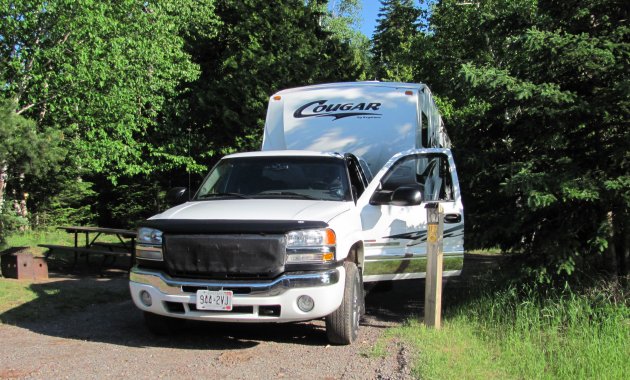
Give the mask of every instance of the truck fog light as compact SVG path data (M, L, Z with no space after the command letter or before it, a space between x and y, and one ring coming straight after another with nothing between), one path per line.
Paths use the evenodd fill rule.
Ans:
M308 312L311 311L314 307L314 301L311 297L306 295L301 295L297 300L297 305L300 310L304 312Z
M143 304L147 307L150 307L152 304L152 298L150 294L146 290L142 290L140 293L140 299L142 303Z

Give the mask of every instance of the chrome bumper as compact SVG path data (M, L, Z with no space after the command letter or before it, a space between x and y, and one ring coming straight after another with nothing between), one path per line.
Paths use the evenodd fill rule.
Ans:
M215 281L191 279L173 278L159 271L140 269L134 266L130 273L130 281L141 284L149 285L154 287L164 294L171 295L184 295L194 293L197 289L220 290L232 290L241 297L254 296L275 296L283 293L290 289L326 286L337 284L340 278L338 269L333 269L320 272L305 272L284 274L274 280L266 281Z

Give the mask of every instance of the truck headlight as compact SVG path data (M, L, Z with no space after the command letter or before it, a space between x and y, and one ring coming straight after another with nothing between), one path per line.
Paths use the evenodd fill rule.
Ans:
M287 233L287 263L327 263L335 260L336 236L333 229L325 229L299 230Z
M162 244L162 231L152 228L142 227L138 229L136 249L136 258L141 259L157 261L163 261Z
M137 240L138 244L162 245L162 235L163 235L162 231L152 228L142 227L138 229Z

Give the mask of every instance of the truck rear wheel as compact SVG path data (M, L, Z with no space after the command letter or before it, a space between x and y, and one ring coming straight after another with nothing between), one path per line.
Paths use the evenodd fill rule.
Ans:
M344 294L341 306L337 310L326 317L326 329L327 337L330 343L345 345L350 344L356 340L358 334L359 322L361 317L363 301L363 294L360 275L356 264L349 262L343 263L346 271Z

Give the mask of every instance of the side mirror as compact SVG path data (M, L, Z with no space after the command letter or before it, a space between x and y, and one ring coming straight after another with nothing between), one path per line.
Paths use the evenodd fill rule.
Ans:
M378 190L373 193L369 203L372 205L384 205L389 204L391 200L392 192L387 190Z
M423 199L421 191L413 187L401 186L396 189L393 193L391 197L391 204L398 206L412 206L421 204Z
M395 191L385 190L379 190L375 191L370 200L370 205L384 205L407 206L421 205L423 199L421 191L414 187L406 186L400 186Z
M169 205L174 206L184 203L189 200L189 195L190 193L187 187L176 187L169 190L166 195L166 199Z

